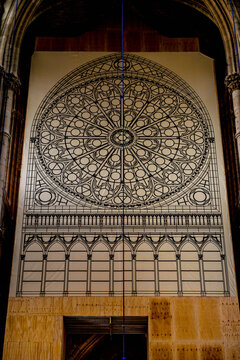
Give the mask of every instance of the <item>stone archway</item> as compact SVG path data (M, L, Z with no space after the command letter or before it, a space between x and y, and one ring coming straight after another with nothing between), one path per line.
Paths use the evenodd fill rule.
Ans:
M4 213L9 220L4 222L7 229L14 227L15 210L17 201L18 183L15 179L19 176L21 157L17 153L21 152L21 147L16 139L22 136L24 125L24 102L20 96L22 90L19 90L19 80L17 75L19 70L20 52L25 34L32 24L45 13L50 12L52 4L47 4L43 1L22 1L19 5L16 26L16 34L12 49L12 38L15 1L5 1L5 10L2 20L1 64L1 86L2 98L7 100L1 105L3 124L1 162L0 194L1 209L6 209L1 214L0 219L2 219ZM221 34L224 46L227 65L227 84L231 91L234 107L237 132L236 136L238 143L240 138L238 133L239 111L239 76L237 75L236 58L233 54L234 52L233 29L230 10L222 1L220 5L212 0L206 0L203 2L195 2L185 1L184 3L195 8L211 20L218 28ZM239 205L237 202L238 184L237 179L234 182L234 188L230 197L235 209L232 213L233 221L237 225L237 210ZM231 125L228 134L229 138L225 144L231 143L231 155L228 160L228 168L230 168L234 162L234 149L231 129ZM225 93L225 100L228 105L229 109L225 116L225 120L230 114L230 104ZM8 258L10 259L12 249L10 245L10 249L3 248L3 254L9 253ZM6 197L6 191L11 193L10 200L7 204ZM56 4L60 10L63 2L60 1ZM13 236L5 234L4 239Z

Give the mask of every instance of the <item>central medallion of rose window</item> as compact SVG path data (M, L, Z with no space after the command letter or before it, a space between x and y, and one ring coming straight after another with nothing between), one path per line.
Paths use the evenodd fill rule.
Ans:
M127 147L133 144L134 140L134 134L132 130L127 129L123 128L125 129L117 129L112 132L110 136L110 141L113 146L122 147Z
M205 162L208 151L208 132L207 125L201 110L193 100L180 92L157 79L151 79L147 76L135 74L126 70L124 82L124 130L123 132L122 95L122 86L121 73L114 73L108 72L104 77L98 78L94 76L86 81L82 77L78 83L64 91L60 90L58 95L49 101L40 115L36 128L36 142L38 163L49 182L56 185L65 196L76 202L85 202L99 206L116 208L122 206L122 186L124 182L124 206L129 207L147 206L157 203L165 203L186 190L190 183L196 179Z

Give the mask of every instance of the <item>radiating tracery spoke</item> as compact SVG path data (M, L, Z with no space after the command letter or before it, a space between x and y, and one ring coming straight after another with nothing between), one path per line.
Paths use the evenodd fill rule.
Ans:
M94 204L115 207L122 206L122 185L124 181L124 203L126 207L140 206L165 201L178 191L184 188L198 173L204 162L208 149L208 144L206 139L207 127L195 105L181 94L157 81L151 81L143 76L138 78L130 72L125 74L124 95L124 121L125 127L123 133L122 94L122 82L120 74L108 74L102 79L94 78L71 88L49 104L42 119L37 125L37 146L40 163L52 180L56 182L66 194L80 200L84 200ZM124 159L123 156L123 141L124 143Z

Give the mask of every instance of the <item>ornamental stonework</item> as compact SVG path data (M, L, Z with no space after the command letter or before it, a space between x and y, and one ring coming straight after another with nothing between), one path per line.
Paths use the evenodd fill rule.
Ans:
M240 75L238 73L235 73L228 75L225 80L225 83L230 93L231 93L236 90L240 90Z

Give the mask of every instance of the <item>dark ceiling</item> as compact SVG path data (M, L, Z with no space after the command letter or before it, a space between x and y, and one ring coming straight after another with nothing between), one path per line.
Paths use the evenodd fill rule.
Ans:
M114 19L121 22L121 0L107 0L100 2L96 0L66 0L62 1L44 0L39 9L42 14L35 22L34 26L38 36L77 36L84 32L91 30L102 23ZM124 17L127 18L131 13L140 18L154 29L159 31L163 35L171 37L193 37L205 34L207 30L212 23L203 14L191 7L183 4L176 0L148 0L146 5L146 1L140 0L129 0L124 2Z
M184 4L177 0L148 0L147 2L142 0L124 0L124 17L125 27L131 27L131 22L137 20L156 31L163 36L178 38L195 37L199 38L200 48L201 52L217 60L221 59L222 66L225 68L225 58L222 40L218 29L210 19L197 10L190 6ZM40 14L27 30L24 51L25 54L27 50L33 53L35 37L73 37L78 36L89 31L93 31L100 26L103 27L111 23L118 24L121 28L121 0L106 0L102 1L92 0L43 0L39 10Z

